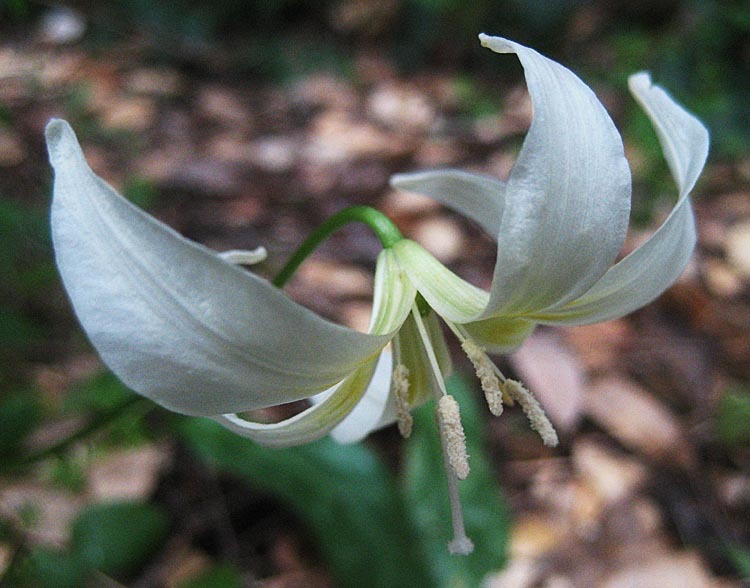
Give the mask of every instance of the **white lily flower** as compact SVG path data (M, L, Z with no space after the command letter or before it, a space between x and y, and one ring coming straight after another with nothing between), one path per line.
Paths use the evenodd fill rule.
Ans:
M440 170L397 175L390 180L393 187L428 195L475 221L497 241L498 253L490 292L483 291L452 273L417 243L404 238L392 245L400 267L425 301L460 339L481 380L493 414L502 410L498 387L506 400L518 400L547 444L554 445L558 438L532 397L516 383L508 383L486 356L484 351L507 352L519 346L538 324L580 325L620 318L653 300L674 282L687 265L696 243L695 226L689 195L703 168L708 152L708 132L699 121L680 106L644 72L629 77L629 88L653 123L680 194L675 207L661 227L644 244L616 264L612 265L623 244L629 219L631 191L629 170L620 137L610 118L591 90L568 69L528 48L503 38L480 35L481 44L499 53L516 53L524 69L534 109L533 122L507 182L458 170Z
M317 407L312 415L276 426L275 436L264 430L257 432L258 440L271 445L289 445L316 439L328 433L349 412L363 394L381 351L409 314L414 296L413 285L397 278L377 297L370 334L364 334L326 321L285 296L280 290L231 262L251 263L263 258L265 252L217 254L189 240L128 202L90 170L71 127L63 120L51 120L46 131L50 159L55 170L51 225L57 265L79 320L105 363L127 386L171 410L189 415L218 417L307 398L330 387L337 388L330 401ZM385 274L393 274L394 254L386 249L377 260L376 281L381 283Z
M458 408L443 384L451 364L438 316L458 338L480 379L491 413L501 414L504 401L518 402L546 444L557 444L557 435L537 402L522 385L503 376L485 353L508 351L520 345L538 324L584 324L618 318L653 300L677 278L687 264L695 244L694 222L689 196L707 158L708 132L643 73L630 77L630 89L653 123L679 190L678 202L666 221L646 243L613 266L626 236L631 197L630 174L619 135L606 111L588 87L568 69L513 41L481 35L481 44L499 53L515 53L523 65L534 109L533 122L507 182L451 169L394 176L392 186L429 195L473 220L498 241L498 253L489 293L459 278L414 241L403 238L394 226L377 259L372 319L366 334L328 322L286 297L277 287L235 265L253 263L265 257L265 251L216 253L186 239L126 201L89 169L71 127L61 119L49 122L46 139L55 173L52 225L57 264L79 320L106 364L133 390L176 412L213 418L231 430L271 447L305 443L331 432L339 441L354 442L394 420L405 437L411 431L411 409L434 396L446 462L455 536L449 548L458 554L472 551L464 530L456 483L470 473ZM279 423L254 423L236 414L306 398L314 399L311 408Z

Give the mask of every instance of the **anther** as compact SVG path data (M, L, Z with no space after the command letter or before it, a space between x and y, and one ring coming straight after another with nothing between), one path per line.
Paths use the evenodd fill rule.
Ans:
M460 417L459 406L454 397L450 395L446 395L441 397L438 403L438 410L440 422L445 436L445 447L449 463L451 467L458 479L462 480L466 479L470 471L467 452L465 435Z
M503 385L503 389L511 398L519 403L528 419L531 427L539 434L545 446L553 447L558 445L558 436L552 424L546 415L543 409L531 392L527 389L518 381L508 379Z
M231 250L219 253L219 257L231 264L238 265L253 265L264 261L267 257L267 250L262 246L252 250Z
M461 343L462 348L471 362L474 368L481 385L488 406L491 413L496 416L500 416L503 411L503 397L499 380L495 372L494 366L482 348L477 345L470 339L463 339Z
M408 438L411 434L413 426L413 418L410 412L410 407L408 395L409 387L409 370L404 364L397 364L393 371L392 378L392 389L396 407L397 417L397 424L399 432L403 438Z

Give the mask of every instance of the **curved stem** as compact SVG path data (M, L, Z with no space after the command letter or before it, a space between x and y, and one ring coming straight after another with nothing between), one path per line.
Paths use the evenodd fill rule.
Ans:
M23 457L17 463L11 465L27 466L52 456L60 454L77 442L91 434L106 427L132 408L141 405L149 409L155 406L142 397L133 395L114 408L100 414L94 417L79 429L67 437L50 446L39 450Z
M376 234L380 240L384 248L390 247L403 238L402 234L389 218L375 209L367 206L353 206L342 210L330 217L311 234L294 253L272 282L276 286L280 288L284 286L307 257L328 237L335 231L352 222L361 222L368 225Z

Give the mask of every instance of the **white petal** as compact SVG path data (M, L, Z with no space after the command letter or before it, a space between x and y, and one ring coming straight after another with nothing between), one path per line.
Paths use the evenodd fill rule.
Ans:
M391 248L396 255L399 263L410 280L432 308L441 316L452 322L459 323L469 322L482 312L486 305L489 297L488 293L460 278L436 259L420 245L408 239L402 239Z
M344 444L356 443L368 436L371 432L389 425L396 421L396 412L395 403L390 395L392 370L392 353L387 349L382 352L374 373L366 390L359 402L349 414L331 431L331 436L338 442Z
M681 107L660 87L652 85L647 73L632 75L629 81L631 90L650 118L655 128L668 163L680 192L678 202L667 219L648 241L614 266L582 297L556 312L544 313L542 322L573 324L584 324L613 319L629 313L653 300L674 282L684 269L692 254L696 240L694 219L689 194L702 170L708 153L709 141L708 131L696 118Z
M374 431L381 429L396 422L398 418L396 403L391 393L393 362L393 354L387 347L382 353L374 374L364 394L356 406L331 432L332 437L339 443L347 444L361 441ZM401 354L401 360L408 369L409 393L409 404L412 409L420 406L430 399L434 398L436 382L424 347L418 334L414 319L410 315L397 335ZM446 378L452 373L452 363L450 353L435 312L431 312L423 319L442 374ZM331 393L323 393L312 399L316 404L327 399Z
M487 176L457 170L447 169L394 175L390 181L392 187L425 195L435 199L476 222L494 239L498 233L503 212L506 184L500 180Z
M344 380L325 393L327 398L294 416L278 423L258 423L246 420L234 414L228 414L212 417L216 421L235 433L266 446L280 448L303 444L319 439L326 435L354 410L361 399L375 368L375 359L364 366L359 368Z
M408 398L410 406L414 408L433 398L439 390L439 384L435 378L428 354L419 332L415 319L412 314L405 322L397 337L397 341L400 351L401 361L408 370L409 393ZM441 373L445 379L451 374L453 369L451 356L439 321L436 312L431 311L421 318L429 338L429 342L435 354Z
M391 363L383 351L379 361L373 360L357 370L343 381L312 400L316 404L301 413L282 422L271 424L253 423L230 413L214 418L219 422L234 432L268 446L283 447L309 442L324 436L338 426L342 426L341 433L334 434L346 442L354 442L379 426L380 420L388 420L388 395L390 391ZM395 330L404 323L416 293L408 280L401 272L392 251L385 249L378 257L375 280L375 291L371 329Z
M265 281L221 259L217 254L188 240L126 201L90 170L70 125L55 119L47 127L48 148L55 173L52 226L57 265L80 322L107 365L134 390L175 411L196 415L210 415L247 410L297 400L334 384L378 353L389 337L367 335L330 323L294 302Z
M518 318L497 317L464 324L463 327L467 332L472 340L491 353L508 353L518 348L533 331L536 326L534 322Z
M591 90L568 69L519 44L498 37L480 36L482 44L498 53L516 53L524 69L534 109L532 124L507 183L504 209L498 235L498 253L490 302L482 318L503 314L526 314L574 299L587 290L601 277L614 260L622 245L626 233L630 206L630 174L620 137L606 111Z

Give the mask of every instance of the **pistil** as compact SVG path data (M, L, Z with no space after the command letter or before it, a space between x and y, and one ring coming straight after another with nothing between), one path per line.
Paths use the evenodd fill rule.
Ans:
M448 489L454 538L448 545L449 553L460 555L469 555L473 550L473 544L466 534L461 501L458 486L458 480L466 478L470 471L466 449L465 435L461 424L458 405L453 397L448 395L436 355L418 308L415 302L412 313L436 383L435 394L438 407L437 419Z

